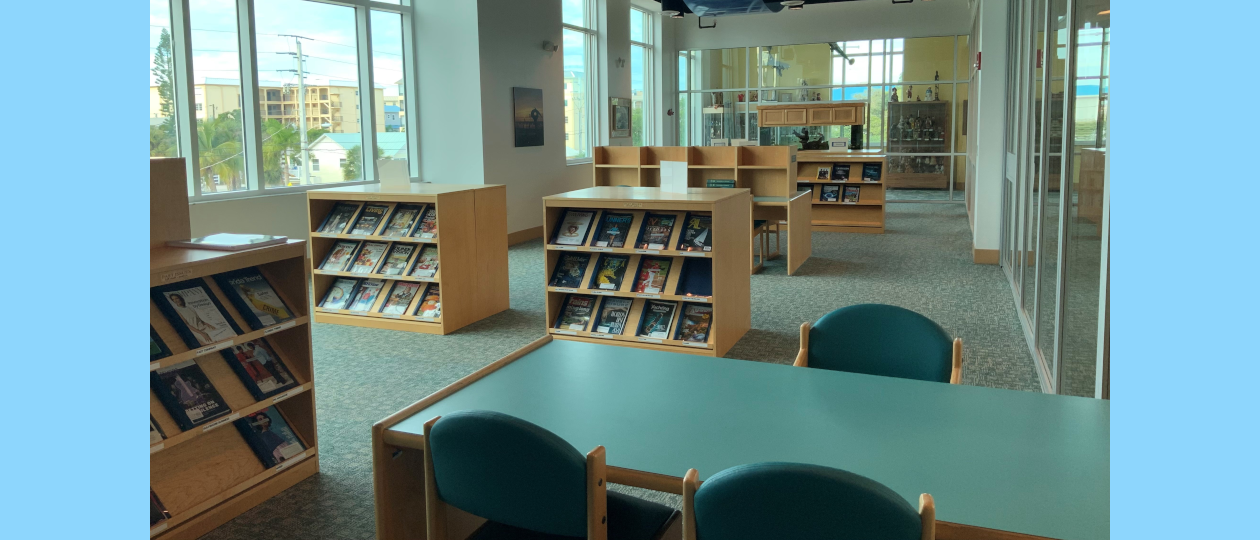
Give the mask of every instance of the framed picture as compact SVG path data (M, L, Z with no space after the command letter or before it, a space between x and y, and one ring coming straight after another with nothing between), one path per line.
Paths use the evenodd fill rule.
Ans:
M830 180L831 166L826 166L824 167L819 167L817 171L817 180Z
M544 146L544 124L542 90L538 89L514 87L513 91L515 147Z
M610 105L611 120L610 125L612 126L610 138L631 137L631 100L624 98L610 98Z

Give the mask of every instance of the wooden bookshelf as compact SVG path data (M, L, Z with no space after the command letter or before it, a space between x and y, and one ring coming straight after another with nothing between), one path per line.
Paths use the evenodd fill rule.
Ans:
M150 448L150 486L172 516L151 528L151 537L176 540L196 538L319 471L308 291L306 242L294 240L278 245L233 252L165 247L164 242L189 237L188 211L183 159L164 159L151 162L151 228L150 287L155 287L200 278L222 305L226 314L243 332L235 337L195 348L188 347L175 328L151 300L151 325L172 354L149 363L152 371L195 360L232 413L184 431L151 389L151 416L167 437ZM281 323L253 330L211 276L225 271L256 267L296 317ZM284 391L259 400L253 396L219 351L264 337L298 384ZM274 406L307 450L267 469L233 424L239 418Z
M315 321L320 322L444 335L509 308L507 264L506 187L501 185L473 185L412 183L401 187L382 187L378 185L352 186L308 191L308 212L311 234L310 247ZM386 203L391 209L398 204L433 205L437 210L437 232L431 239L408 236L378 236L385 229L387 219L380 222L374 234L362 235L317 232L337 202ZM416 246L402 275L388 275L321 270L320 266L334 246L341 240L412 244ZM368 311L331 310L318 306L336 279L345 277L385 280L385 286ZM379 311L395 281L420 283L420 288L403 315L385 315ZM426 246L435 246L438 252L438 272L432 277L409 277L410 269ZM440 289L441 311L438 317L419 316L416 310L422 301L427 283L436 283Z
M549 333L556 338L722 357L751 327L750 278L745 266L751 258L751 209L749 192L744 189L692 188L685 194L663 192L659 188L591 187L589 188L545 197L546 271L544 278ZM712 317L706 343L686 342L675 339L657 339L636 336L644 306L650 299L678 302L669 331L669 338L677 337L678 316L685 302L712 305ZM677 215L668 248L676 248L685 225L683 221L688 212L712 216L712 251L653 250L636 248L634 244L647 212ZM625 326L619 336L590 331L603 298L620 297L634 299ZM558 329L555 324L568 294L591 295L599 301L586 330ZM708 259L711 263L713 295L708 297L679 295L678 286L687 259ZM557 245L554 241L556 229L567 209L591 210L595 215L584 243L577 246ZM620 288L614 291L588 288L601 254L622 254L630 257ZM633 214L633 220L627 231L625 248L594 247L600 219L608 211ZM659 257L672 259L668 274L660 293L638 293L633 290L642 257ZM579 288L551 287L551 280L562 254L574 252L590 253L591 257Z
M877 151L860 150L843 152L803 151L797 155L795 179L799 189L810 193L812 222L814 231L872 233L882 234L885 229L886 184L882 181L883 175L887 174L885 156ZM822 186L838 186L842 195L845 186L859 186L858 202L854 203L822 201ZM837 164L846 164L850 166L849 180L845 182L818 179L818 170L823 167L831 167ZM881 165L881 182L862 182L862 166L868 163L877 163Z

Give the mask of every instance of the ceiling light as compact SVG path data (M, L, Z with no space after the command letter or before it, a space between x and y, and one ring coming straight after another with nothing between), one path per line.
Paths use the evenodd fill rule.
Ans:
M803 10L804 0L782 0L781 5L788 7L789 10Z
M1110 10L1109 9L1107 10L1101 11L1097 14L1100 15L1108 15L1110 14Z

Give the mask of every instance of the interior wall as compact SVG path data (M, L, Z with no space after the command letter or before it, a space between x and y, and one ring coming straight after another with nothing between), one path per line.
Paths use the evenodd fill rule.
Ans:
M974 136L971 142L975 145L975 160L974 185L970 187L974 190L973 223L973 247L977 250L999 250L1002 203L1002 191L1005 175L1005 150L1004 145L1007 66L1007 44L1008 8L1006 0L979 0L976 5L978 36L973 36L977 41L976 50L982 54L982 68L973 75L974 84L978 87L977 98L979 105L975 114Z
M414 2L416 57L418 72L418 104L421 180L436 183L485 184L482 150L482 110L480 57L478 15L480 2Z
M307 240L309 233L306 192L293 193L190 204L191 234L195 237L224 232L281 235L294 239Z
M598 26L601 30L597 39L599 46L599 74L598 109L599 121L597 122L600 145L620 146L633 144L630 136L611 138L611 97L630 99L632 86L630 64L630 35L629 24L630 0L602 0L599 4L598 15L599 19ZM618 67L618 62L624 64Z

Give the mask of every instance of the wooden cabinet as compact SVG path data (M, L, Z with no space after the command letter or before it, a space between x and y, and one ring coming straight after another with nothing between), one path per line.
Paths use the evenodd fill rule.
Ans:
M827 125L831 123L832 119L832 108L812 108L808 110L808 123L811 125Z
M804 125L806 122L806 109L785 109L785 125Z
M764 127L840 125L864 125L866 102L814 102L812 103L797 103L778 105L760 105L758 109L759 115L759 126Z
M830 123L835 124L845 124L849 125L862 123L858 118L864 118L864 107L853 107L835 108L831 109Z
M761 111L760 122L760 126L780 126L786 124L786 111L782 109L764 109Z

